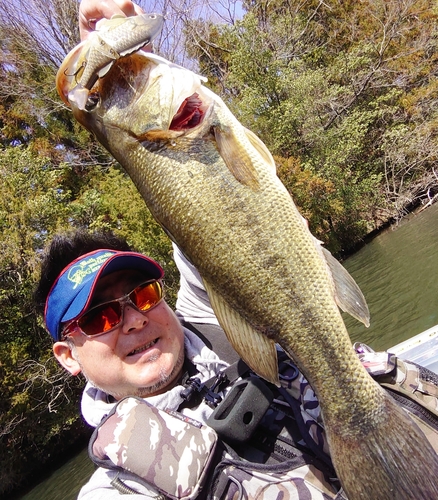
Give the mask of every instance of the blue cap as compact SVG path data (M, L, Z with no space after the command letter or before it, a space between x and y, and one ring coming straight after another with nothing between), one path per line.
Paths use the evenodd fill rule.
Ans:
M144 272L152 279L163 279L164 271L157 262L139 253L101 249L83 255L64 268L53 285L47 297L44 317L47 330L56 341L60 340L61 324L73 320L81 315L89 305L97 282L100 278L113 272L125 269L132 269Z

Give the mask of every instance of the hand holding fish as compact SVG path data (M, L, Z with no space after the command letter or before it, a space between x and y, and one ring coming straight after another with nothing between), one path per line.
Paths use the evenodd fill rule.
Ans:
M94 31L97 23L103 19L109 19L115 15L127 17L144 13L143 9L130 0L82 0L79 7L79 26L81 41L86 40L90 34Z

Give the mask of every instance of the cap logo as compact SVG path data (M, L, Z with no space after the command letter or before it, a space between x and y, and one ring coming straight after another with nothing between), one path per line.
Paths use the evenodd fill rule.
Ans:
M85 281L87 281L87 277L97 272L105 261L115 253L113 252L106 252L102 254L95 257L91 257L78 263L78 264L71 267L68 272L67 278L70 282L74 283L73 290L75 289Z

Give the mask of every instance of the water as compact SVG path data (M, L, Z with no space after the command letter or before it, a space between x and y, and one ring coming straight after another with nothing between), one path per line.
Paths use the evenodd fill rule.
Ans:
M66 463L47 477L39 484L23 496L19 500L76 500L80 489L88 480L94 470L94 465L89 458L87 448L77 454Z
M352 340L365 342L376 350L388 348L438 323L438 204L417 215L413 215L398 226L382 233L353 256L345 261L344 265L354 277L360 286L367 300L371 315L371 325L368 329L345 314L344 318ZM79 490L93 472L93 467L85 449L22 498L22 500L75 500Z
M343 316L352 340L365 342L376 350L385 349L429 328L438 323L438 205L435 205L417 215L413 215L397 227L388 229L354 255L345 261L344 265L357 281L367 300L371 316L371 324L368 329L350 317Z

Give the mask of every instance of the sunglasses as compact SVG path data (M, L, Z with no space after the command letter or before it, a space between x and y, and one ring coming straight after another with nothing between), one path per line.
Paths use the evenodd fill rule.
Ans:
M94 337L108 332L122 324L125 304L129 304L142 313L150 310L154 307L163 299L164 293L163 287L161 281L148 281L139 285L129 293L122 297L98 305L92 308L66 326L62 332L61 337L64 338L73 332L76 327L79 327L82 333L87 337Z

